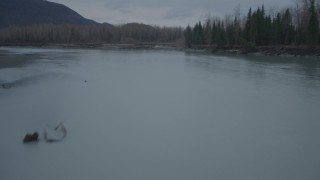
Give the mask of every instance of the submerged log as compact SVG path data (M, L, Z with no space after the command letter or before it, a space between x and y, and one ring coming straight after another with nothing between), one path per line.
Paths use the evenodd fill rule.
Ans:
M12 87L12 84L8 83L3 83L3 85L2 83L0 87L3 89L8 89Z

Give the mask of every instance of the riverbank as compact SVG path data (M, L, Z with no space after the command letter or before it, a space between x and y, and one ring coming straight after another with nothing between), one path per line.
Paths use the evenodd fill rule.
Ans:
M174 43L147 43L127 44L114 44L94 43L0 43L0 47L43 47L64 48L89 48L110 49L180 49L178 50L184 49L183 45Z
M111 49L159 49L182 50L190 52L201 51L213 53L220 53L243 54L260 54L265 55L288 56L298 57L301 56L311 56L320 57L320 46L313 47L305 46L286 45L264 46L221 46L199 45L195 45L189 48L185 48L181 43L148 43L126 44L114 44L92 43L0 43L0 47L42 47L65 48L88 48Z
M315 47L303 46L286 45L264 46L249 46L251 47L245 46L212 46L204 45L202 46L193 46L190 48L186 50L191 51L203 51L217 53L221 53L242 54L259 54L266 55L287 56L291 56L295 57L304 56L311 56L320 57L320 48L319 46Z

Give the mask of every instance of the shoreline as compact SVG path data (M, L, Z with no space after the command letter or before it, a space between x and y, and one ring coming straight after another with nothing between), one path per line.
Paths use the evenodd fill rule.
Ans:
M259 46L255 47L235 46L223 46L219 47L215 46L192 46L191 48L187 48L186 50L192 52L192 51L197 52L201 51L206 52L217 53L238 54L244 55L257 54L268 56L281 56L302 57L320 57L320 47L297 46L295 45L275 45L273 46Z
M180 44L172 43L148 43L126 44L115 44L93 43L0 43L0 47L41 47L64 48L81 48L112 49L123 50L154 49L173 50L177 50L189 52L206 52L215 54L215 53L238 54L244 55L255 54L259 54L269 56L281 56L304 57L310 56L313 57L320 57L320 46L313 47L292 45L285 45L263 46L252 47L240 46L214 46L204 45L192 46L191 48L187 48Z
M94 43L0 43L0 47L42 47L63 48L87 48L108 49L157 49L168 49L179 50L184 49L184 47L173 43L147 43L127 44L114 44Z

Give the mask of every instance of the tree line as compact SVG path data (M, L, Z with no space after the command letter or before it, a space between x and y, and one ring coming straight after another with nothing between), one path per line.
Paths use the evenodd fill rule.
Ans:
M135 23L131 23L119 26L113 26L109 24L87 25L58 24L43 24L27 26L13 26L0 29L0 43L6 44L15 43L21 44L26 43L26 44L31 43L86 43L126 43L130 44L141 43L171 43L183 40L183 29L179 27L164 27L152 26Z
M318 3L314 0L296 0L295 6L278 11L277 12L273 9L267 13L263 5L255 10L250 8L246 16L241 17L238 10L236 11L234 16L223 19L216 17L208 17L204 23L198 22L193 27L187 26L184 32L185 38L185 44L187 47L207 45L224 46L258 46L281 45L305 45L314 46L320 44L320 32L319 28L320 16L320 3Z

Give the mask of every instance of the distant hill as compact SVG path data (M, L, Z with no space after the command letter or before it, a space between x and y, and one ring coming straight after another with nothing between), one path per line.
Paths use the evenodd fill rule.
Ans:
M64 5L43 0L0 0L0 27L6 27L12 25L23 26L27 25L40 24L61 24L65 23L69 24L88 25L93 25L98 23L92 20L87 19L83 17L76 12Z
M128 23L123 25L122 24L121 28L128 29L141 29L148 30L152 30L155 28L153 27L152 26L140 23Z

